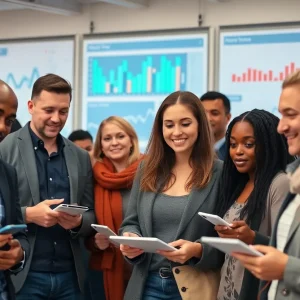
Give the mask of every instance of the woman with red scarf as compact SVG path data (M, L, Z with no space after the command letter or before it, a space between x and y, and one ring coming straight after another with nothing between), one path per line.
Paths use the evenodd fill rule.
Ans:
M117 233L123 220L129 200L130 192L137 168L142 158L139 150L137 134L131 125L125 120L119 117L113 116L103 120L99 127L97 135L92 159L95 182L95 213L98 224L105 225ZM106 300L122 300L123 298L125 289L131 273L130 267L125 261L119 249L109 242L106 236L97 233L93 238L89 239L87 246L91 252L90 263L90 268L94 270L102 270Z

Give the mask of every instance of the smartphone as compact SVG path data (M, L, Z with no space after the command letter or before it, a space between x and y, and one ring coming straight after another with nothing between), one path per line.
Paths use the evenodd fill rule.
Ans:
M203 218L215 225L221 225L230 227L231 225L231 224L227 222L217 215L211 214L200 212L197 213Z
M91 224L91 227L95 229L98 233L102 234L108 237L112 236L116 236L116 233L112 231L109 227L102 225L95 224Z
M14 234L18 232L23 231L27 229L27 225L25 224L9 224L11 225L7 225L1 228L0 229L0 234Z

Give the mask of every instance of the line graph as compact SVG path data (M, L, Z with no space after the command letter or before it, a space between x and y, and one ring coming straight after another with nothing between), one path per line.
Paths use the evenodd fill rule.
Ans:
M100 123L105 119L112 115L121 117L125 119L133 126L137 133L139 140L141 148L147 144L151 131L156 112L155 103L151 101L144 102L130 101L120 101L116 102L89 102L87 112L87 119L88 121L86 125L87 130L95 137Z
M34 67L32 70L31 74L30 76L26 76L26 75L21 77L20 80L18 80L14 77L16 77L13 73L9 73L6 78L6 82L14 88L17 89L21 89L25 84L27 88L31 89L35 80L39 78L40 77L39 73L38 68Z

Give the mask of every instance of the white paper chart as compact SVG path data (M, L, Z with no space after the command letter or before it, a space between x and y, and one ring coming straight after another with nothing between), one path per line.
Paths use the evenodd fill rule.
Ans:
M6 82L10 85L17 95L19 104L17 114L17 118L23 127L30 119L30 115L27 108L27 103L31 96L33 83L40 77L48 73L54 73L64 78L72 84L73 80L74 58L74 43L73 39L61 39L63 40L48 41L42 40L3 42L0 41L0 79ZM72 132L72 112L71 110L65 126L61 133L66 137Z
M219 81L219 90L228 96L231 101L232 109L232 115L236 116L244 112L255 108L264 109L278 115L278 105L282 82L286 76L300 67L300 29L293 29L278 29L237 31L221 31L220 38L220 58Z
M156 112L160 104L168 94L178 90L189 90L199 96L207 90L207 72L208 64L207 53L208 33L190 33L177 35L158 36L102 39L88 39L84 41L83 65L83 92L82 96L83 104L82 127L88 129L95 138L98 127L102 120L112 115L123 117L131 123L137 132L142 152L148 141Z

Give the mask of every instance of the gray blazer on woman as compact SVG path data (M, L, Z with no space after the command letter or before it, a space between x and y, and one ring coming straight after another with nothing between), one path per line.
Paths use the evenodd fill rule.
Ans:
M214 162L213 171L211 180L206 187L200 190L193 190L189 197L189 201L184 211L179 225L175 223L174 226L179 226L175 240L182 239L191 241L195 241L204 236L211 236L214 229L212 225L198 215L199 211L210 213L214 211L217 200L219 182L222 169L222 162L218 160ZM152 237L152 210L154 201L157 194L153 192L144 192L140 190L140 179L136 178L133 185L129 204L125 218L121 226L120 233L129 232L136 233L144 237ZM134 264L133 272L127 287L124 300L141 300L143 295L144 286L148 275L149 266L151 261L152 253L145 253L129 262ZM188 262L197 266L198 259L192 259ZM171 263L172 268L177 265L172 262Z

